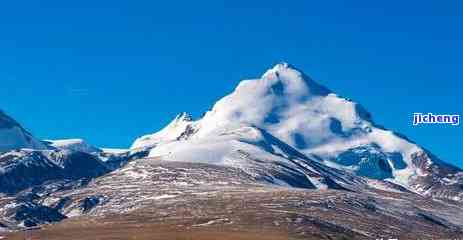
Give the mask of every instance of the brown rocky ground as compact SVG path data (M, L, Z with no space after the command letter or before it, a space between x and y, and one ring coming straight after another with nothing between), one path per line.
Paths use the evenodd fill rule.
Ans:
M10 235L7 239L22 239L28 234L36 239L204 239L374 239L382 237L405 239L440 239L457 238L463 234L460 228L437 217L431 212L409 212L408 206L401 212L394 212L394 209L381 209L383 198L377 198L332 190L326 191L312 191L280 189L267 190L254 188L211 196L205 196L180 202L167 200L149 207L143 207L129 214L105 216L84 216L66 220L58 224L42 226L43 228L32 233L20 232ZM401 204L415 204L422 209L436 204L424 199L415 199L412 197ZM448 206L440 205L435 210L443 209ZM388 195L391 202L397 196ZM460 207L453 210L461 211Z
M42 198L43 204L56 205L52 200L64 203L61 210L68 215L77 215L55 224L45 225L36 230L11 233L7 239L72 239L206 239L375 239L379 238L416 239L455 239L463 236L463 207L460 203L434 200L411 193L369 189L355 190L315 190L279 187L257 184L239 172L222 167L176 163L156 163L140 161L125 168L100 178L83 188L54 192ZM82 208L82 200L97 195L102 199L96 205Z

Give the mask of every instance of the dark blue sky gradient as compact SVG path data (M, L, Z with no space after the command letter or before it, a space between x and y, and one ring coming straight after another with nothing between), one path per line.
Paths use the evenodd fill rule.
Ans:
M302 69L313 78L339 94L359 102L371 112L378 123L406 135L448 162L463 166L461 145L463 138L462 126L455 127L439 125L412 127L412 112L462 114L463 58L463 1L202 1L86 1L4 1L0 7L0 107L40 138L58 138L81 137L98 146L127 147L137 136L155 131L169 122L178 112L187 111L198 117L221 97L231 92L241 79L258 77L275 63L284 60Z

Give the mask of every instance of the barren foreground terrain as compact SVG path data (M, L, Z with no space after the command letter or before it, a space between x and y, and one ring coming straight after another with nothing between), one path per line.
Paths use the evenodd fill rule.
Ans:
M159 162L141 160L132 163L120 171L116 171L98 179L81 190L66 190L50 194L49 199L68 199L68 211L75 211L72 204L96 195L101 196L101 201L82 215L70 218L56 224L46 225L37 230L18 232L7 235L8 239L23 239L26 235L30 239L203 239L364 239L387 238L410 239L446 239L462 237L463 207L460 203L432 200L413 193L386 191L372 189L360 192L353 190L316 190L278 187L257 184L247 180L239 171L222 167L200 164Z

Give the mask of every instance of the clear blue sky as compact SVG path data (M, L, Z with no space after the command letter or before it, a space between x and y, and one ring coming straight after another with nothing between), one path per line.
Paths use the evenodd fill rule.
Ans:
M462 147L463 127L437 126L411 127L412 112L462 113L463 61L463 1L211 1L121 1L117 0L45 1L25 1L3 1L0 7L0 107L40 138L58 138L81 137L98 146L127 147L137 136L157 130L170 121L178 112L187 111L197 116L209 109L216 100L232 91L240 79L258 77L275 63L284 60L302 69L313 78L338 93L361 103L371 112L378 123L404 134L449 162L463 166Z

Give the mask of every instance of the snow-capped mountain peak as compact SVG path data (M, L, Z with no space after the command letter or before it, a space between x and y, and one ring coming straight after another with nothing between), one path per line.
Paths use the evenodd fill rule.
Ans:
M243 131L239 130L248 127L260 129L270 134L305 155L316 158L325 165L362 176L391 181L404 186L416 188L418 180L421 176L421 165L416 164L418 153L426 151L413 142L375 124L370 115L362 106L348 99L339 96L316 82L299 70L287 63L280 63L265 72L261 78L241 81L234 91L221 99L198 121L184 121L182 117L177 118L160 132L140 138L134 143L134 147L142 146L152 148L150 156L167 156L169 160L197 161L194 159L227 159L237 155L232 152L248 147L242 142L249 143L251 136L242 136ZM252 150L249 154L263 157L263 153ZM428 157L429 161L440 167L438 162ZM252 142L264 142L263 138ZM232 135L241 131L241 136ZM231 163L227 160L218 163Z
M131 149L134 150L141 150L147 148L151 148L159 145L160 144L178 140L186 138L190 134L193 129L192 127L194 123L191 115L185 112L182 112L175 117L165 128L156 133L148 135L143 136L139 138L132 144Z
M299 148L313 147L326 142L333 135L344 135L343 131L351 129L369 129L371 123L362 120L370 116L360 105L343 98L339 97L311 79L305 74L286 63L281 63L266 71L260 79L246 80L242 81L232 93L218 101L198 124L198 132L195 137L207 136L211 132L225 128L233 128L243 124L253 125L269 130L277 135L285 138L284 140ZM308 131L312 136L310 140L304 137Z
M0 152L3 152L15 149L27 148L40 149L46 149L45 145L36 139L17 122L2 111L0 109Z

